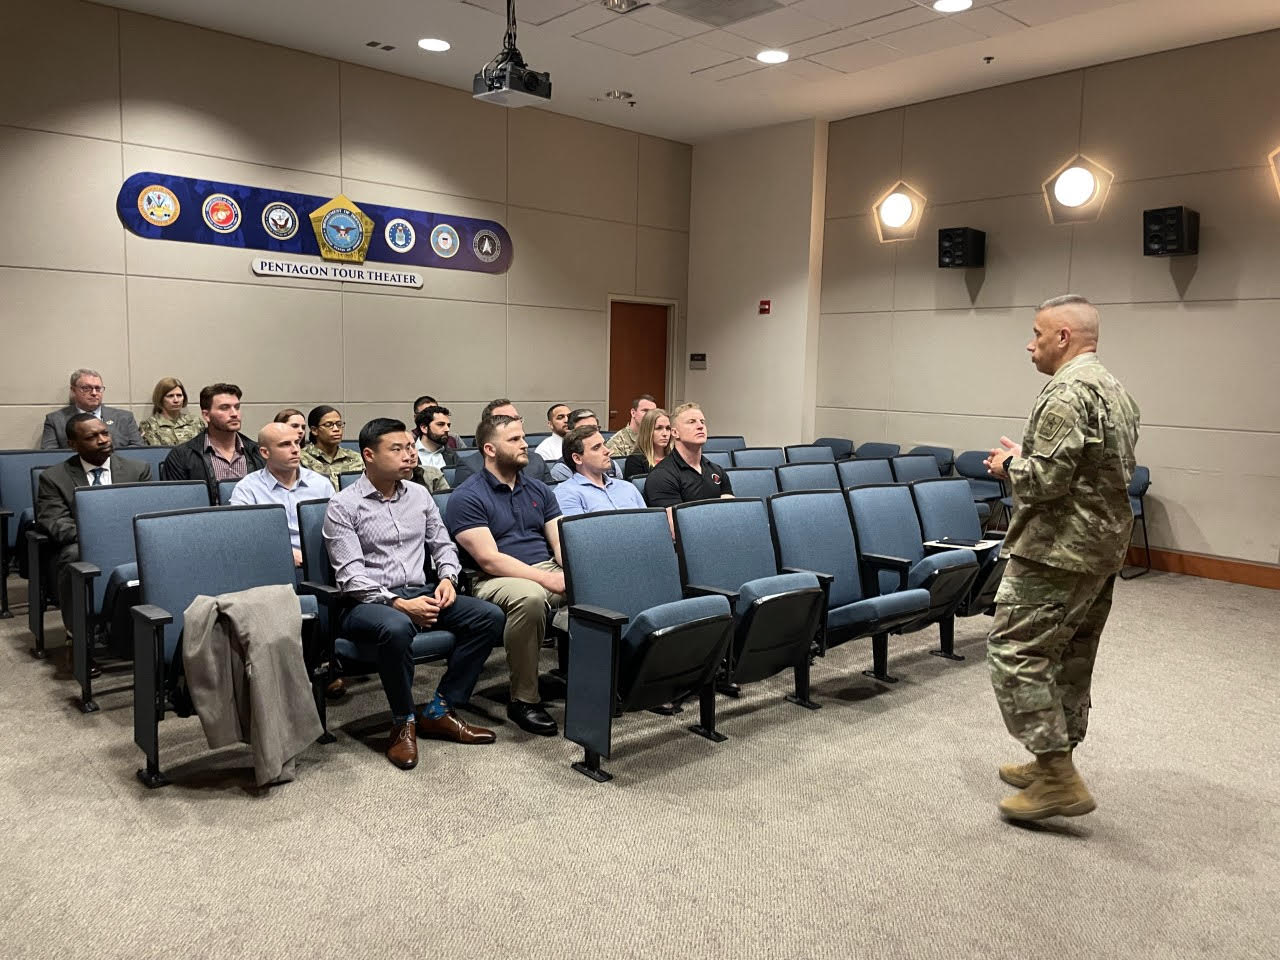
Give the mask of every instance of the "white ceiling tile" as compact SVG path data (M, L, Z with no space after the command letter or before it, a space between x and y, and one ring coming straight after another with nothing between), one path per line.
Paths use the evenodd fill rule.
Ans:
M817 53L823 52L845 46L866 39L865 33L856 27L846 27L786 47L793 61Z
M689 73L742 58L731 53L707 46L693 39L688 39L645 53L637 59L647 69L659 69L672 74Z
M792 75L805 82L818 82L835 79L841 76L841 71L804 59L798 60L794 59L775 68L780 71Z
M641 23L629 21L615 16L612 21L577 34L578 39L594 43L619 52L630 54L638 54L677 42L681 39L675 35Z
M771 12L736 23L726 28L731 33L774 47L783 47L788 44L831 31L830 23L797 12L790 8Z
M985 8L971 10L959 16L956 20L960 25L989 37L997 37L1018 31L1026 28L1024 24L994 9Z
M760 43L745 38L722 30L716 30L698 37L699 42L745 57L754 58L761 48Z
M583 5L580 0L520 0L517 6L517 14L519 23L541 24L570 12ZM501 12L505 19L505 3Z
M868 37L876 37L923 23L940 20L939 15L930 10L920 6L913 6L908 9L860 24L859 29Z
M845 27L907 9L913 5L911 0L798 0L794 8L798 12L827 22L838 27Z
M757 71L753 71L723 80L721 84L736 91L755 93L779 93L799 87L804 81L796 76L770 67Z
M715 81L728 79L748 73L764 69L763 65L755 61L740 58L718 66L696 72L692 76L702 80Z
M658 6L649 5L624 16L629 19L684 37L691 37L711 31L713 27L692 19L674 14Z
M997 5L996 9L1030 26L1036 26L1104 7L1114 6L1117 0L1006 0Z
M542 24L539 29L562 35L572 36L615 19L617 15L609 12L596 2L579 6L570 12Z
M852 73L875 67L900 59L904 56L902 52L873 40L865 40L841 48L812 56L807 58L821 64L848 73Z
M910 55L921 54L981 40L984 36L969 30L952 20L937 20L879 37L879 41Z

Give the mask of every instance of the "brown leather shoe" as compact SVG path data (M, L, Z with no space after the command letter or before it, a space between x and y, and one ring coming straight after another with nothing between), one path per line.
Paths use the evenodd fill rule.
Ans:
M412 769L417 765L418 755L414 720L410 720L403 724L393 726L389 740L389 746L386 752L386 756L393 764L402 769Z
M452 710L440 717L434 718L423 716L417 719L417 737L446 740L464 744L491 744L497 739L493 730L469 724L459 718Z
M344 678L340 677L335 679L332 683L328 684L326 688L326 696L330 699L334 700L342 698L347 692Z

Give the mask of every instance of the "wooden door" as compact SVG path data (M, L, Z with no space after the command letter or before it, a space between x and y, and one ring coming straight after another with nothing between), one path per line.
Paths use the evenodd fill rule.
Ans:
M668 307L664 305L613 301L610 313L610 333L608 429L616 430L626 426L630 418L632 400L643 393L654 396L659 406L665 406L665 387L667 382L668 334Z

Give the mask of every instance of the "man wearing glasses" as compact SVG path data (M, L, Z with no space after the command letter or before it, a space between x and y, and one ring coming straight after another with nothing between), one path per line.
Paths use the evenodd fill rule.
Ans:
M45 417L40 447L44 449L65 448L69 446L66 430L67 421L81 412L91 414L106 423L114 448L146 446L133 414L126 410L103 405L105 389L101 375L96 371L80 367L70 375L70 403L65 407L50 413Z

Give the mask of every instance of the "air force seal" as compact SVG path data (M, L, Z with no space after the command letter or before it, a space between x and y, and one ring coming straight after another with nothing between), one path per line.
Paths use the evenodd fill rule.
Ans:
M363 263L372 239L373 221L351 201L342 194L311 212L310 219L324 260Z
M500 257L502 248L500 237L492 229L482 228L475 233L472 242L472 249L476 258L484 263L493 263Z
M414 248L416 241L416 230L408 220L401 218L394 218L387 223L384 230L384 238L387 245L393 252L400 254L406 254Z
M224 234L232 233L240 227L242 218L239 206L234 199L224 193L215 193L207 197L202 204L202 216L206 225L217 233Z
M280 241L291 239L297 232L299 225L299 218L293 207L286 203L279 201L273 201L264 207L261 218L263 227L267 234L273 238Z
M158 184L152 184L145 187L139 194L137 201L138 210L144 219L155 226L164 227L170 225L178 219L181 207L178 198L169 188Z
M430 240L432 248L439 257L446 259L452 258L458 251L460 241L456 230L448 224L441 223L431 231Z

